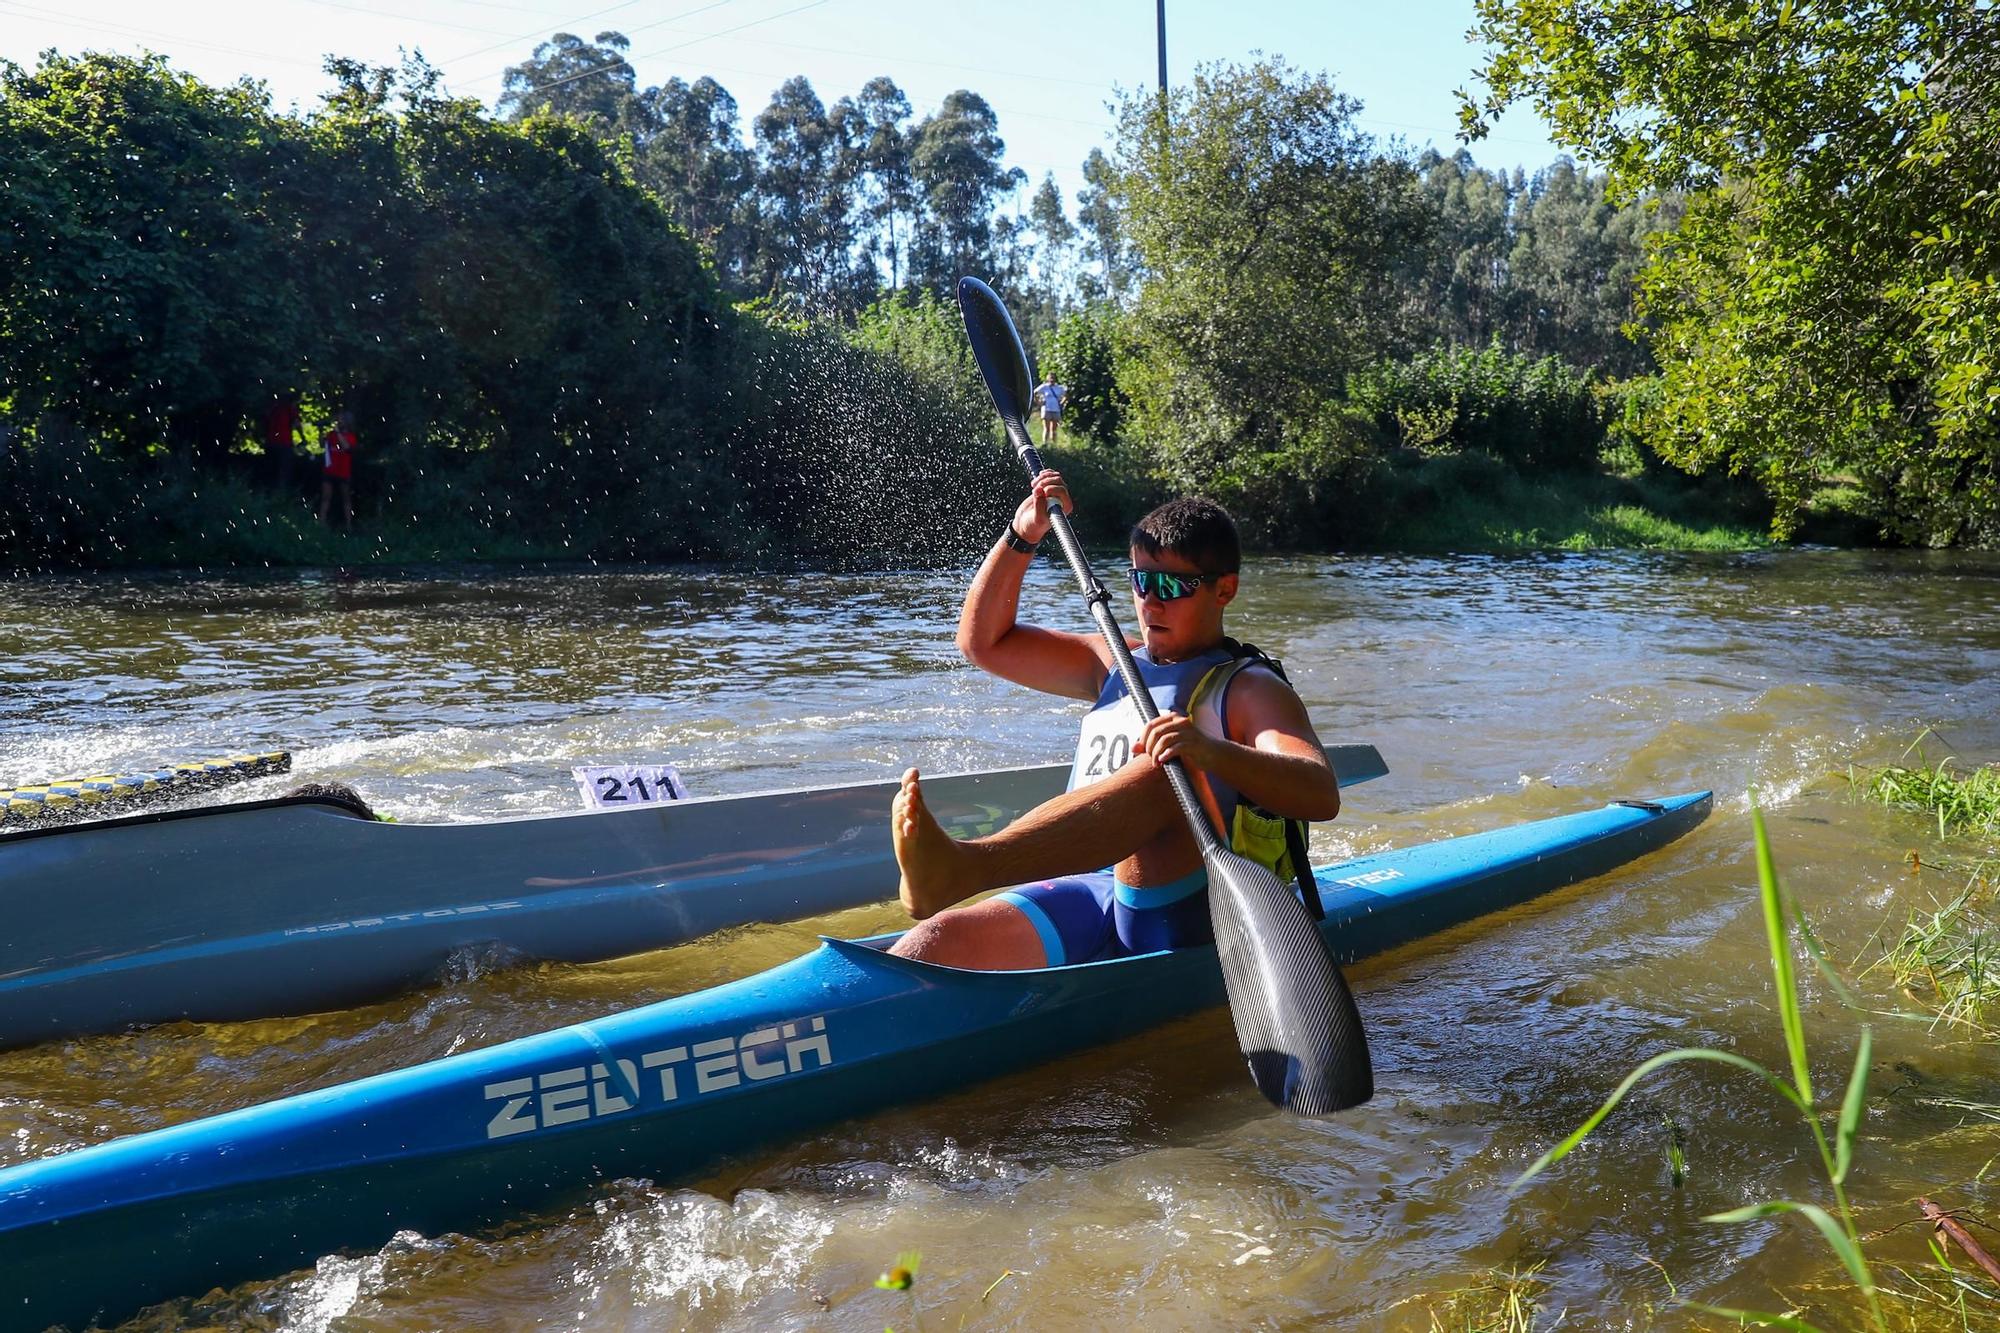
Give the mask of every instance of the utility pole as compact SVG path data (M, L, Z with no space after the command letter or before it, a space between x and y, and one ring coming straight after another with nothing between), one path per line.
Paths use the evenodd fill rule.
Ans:
M1166 34L1166 0L1156 0L1158 59L1158 81L1160 91L1163 101L1167 93L1168 85Z

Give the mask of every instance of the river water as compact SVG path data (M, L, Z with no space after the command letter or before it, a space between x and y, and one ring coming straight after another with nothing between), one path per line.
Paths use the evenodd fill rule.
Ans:
M1653 1080L1577 1154L1514 1196L1505 1187L1645 1057L1676 1045L1720 1045L1781 1068L1784 1059L1756 895L1746 791L1760 792L1786 879L1845 975L1858 976L1913 909L1957 893L1980 844L1939 844L1929 820L1854 800L1847 767L1894 762L1927 725L1931 758L2000 759L2000 560L1970 556L1800 551L1774 554L1271 558L1250 566L1231 627L1285 660L1325 739L1377 744L1393 773L1350 793L1342 819L1315 832L1318 861L1647 796L1713 787L1716 814L1691 836L1624 870L1360 965L1351 974L1373 1044L1379 1095L1334 1123L1302 1124L1272 1114L1247 1086L1219 1010L1029 1072L738 1158L698 1180L620 1182L493 1236L403 1236L381 1252L149 1311L142 1326L884 1328L1468 1327L1449 1292L1528 1272L1542 1327L1687 1327L1674 1298L1802 1311L1833 1327L1858 1321L1830 1253L1797 1218L1723 1227L1701 1217L1763 1199L1826 1199L1807 1135L1743 1075L1683 1066ZM345 780L401 821L457 821L570 807L572 764L666 760L701 794L1066 759L1079 708L986 678L956 659L950 632L966 571L760 574L664 569L42 578L0 583L0 782L254 749L292 749L295 773L228 793L249 800L306 777ZM815 935L895 929L887 904L603 965L477 973L361 1010L264 1023L163 1028L0 1054L0 1162L19 1161L539 1030L747 974L806 950ZM1878 1265L1924 1262L1919 1194L1999 1218L2000 1124L1948 1103L2000 1101L1994 1048L1878 1016L1869 1108L1851 1186ZM1837 1093L1852 1062L1858 1018L1807 976L1814 1078ZM1024 595L1024 618L1088 629L1067 576L1043 566ZM877 1290L872 1279L907 1249L923 1254L910 1292ZM1878 1010L1911 1009L1878 969L1857 983ZM1673 1187L1667 1145L1685 1142L1687 1182Z

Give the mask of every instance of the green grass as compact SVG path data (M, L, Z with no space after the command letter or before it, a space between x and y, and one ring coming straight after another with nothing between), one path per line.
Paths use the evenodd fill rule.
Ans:
M1428 1321L1426 1333L1534 1333L1538 1329L1562 1324L1559 1314L1553 1324L1543 1325L1544 1303L1550 1284L1539 1275L1546 1264L1538 1262L1525 1270L1494 1271L1463 1287L1413 1296L1397 1302L1397 1306L1420 1306Z
M1895 944L1884 955L1881 964L1905 993L1936 1015L1945 1024L1964 1028L1986 1039L2000 1039L2000 920L1996 920L1993 885L1977 874L1961 893L1944 906L1912 912Z
M1760 898L1787 1067L1776 1071L1735 1052L1708 1048L1681 1048L1654 1056L1634 1068L1587 1121L1533 1164L1512 1186L1518 1190L1581 1144L1650 1073L1689 1060L1724 1065L1752 1075L1794 1110L1823 1168L1825 1204L1787 1200L1756 1203L1703 1219L1715 1223L1738 1223L1789 1217L1809 1223L1838 1262L1839 1286L1808 1282L1831 1308L1844 1309L1876 1332L1992 1328L2000 1314L2000 1296L1984 1276L1957 1262L1932 1240L1930 1267L1918 1271L1888 1263L1880 1266L1897 1281L1881 1283L1866 1247L1880 1236L1861 1233L1847 1191L1866 1105L1873 1046L1869 1027L1859 1028L1852 1070L1837 1102L1812 1083L1797 973L1799 948L1851 1008L1860 1002L1831 969L1803 916L1780 882L1760 810L1752 809ZM1899 976L1934 987L1942 1011L1993 1036L1986 1023L2000 997L1993 961L1995 942L1991 886L1978 879L1955 902L1927 917L1915 915L1890 957L1901 961ZM1739 1323L1820 1333L1797 1313L1725 1309L1683 1299L1675 1296L1681 1307ZM2000 1120L2000 1107L1957 1100L1946 1107L1961 1114Z
M1721 515L1699 513L1699 507L1640 481L1589 475L1531 482L1509 474L1492 489L1446 490L1438 494L1435 507L1394 537L1395 546L1463 551L1570 550L1607 549L1734 551L1765 548L1772 544L1764 532Z
M1929 812L1935 816L1940 839L1957 833L2000 834L2000 766L1984 766L1960 773L1948 758L1930 766L1891 766L1870 772L1864 778L1851 770L1849 779L1870 798L1894 807Z
M1809 1222L1844 1268L1872 1328L1887 1333L1889 1325L1845 1188L1863 1112L1872 1050L1872 1035L1866 1026L1860 1030L1853 1068L1837 1107L1827 1104L1811 1081L1792 935L1796 912L1778 877L1761 813L1753 804L1752 819L1764 922L1788 1067L1779 1073L1735 1052L1708 1048L1678 1048L1655 1056L1639 1064L1581 1126L1530 1166L1513 1184L1516 1191L1582 1143L1647 1075L1670 1065L1692 1061L1725 1065L1753 1075L1796 1112L1821 1161L1831 1208L1812 1202L1777 1200L1751 1204L1703 1219L1715 1223L1739 1223L1791 1216ZM1689 1309L1742 1322L1817 1333L1814 1326L1790 1314L1720 1308L1687 1301ZM1830 1138L1823 1120L1838 1112Z

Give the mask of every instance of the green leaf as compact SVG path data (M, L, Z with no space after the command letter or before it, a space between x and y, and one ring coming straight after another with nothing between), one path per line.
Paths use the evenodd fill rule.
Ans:
M1783 896L1763 817L1753 794L1751 811L1762 907L1786 1046L1800 1103L1809 1108L1814 1101Z
M1512 1182L1508 1192L1516 1192L1541 1171L1565 1157L1599 1125L1643 1077L1657 1069L1673 1064L1694 1061L1708 1061L1743 1069L1760 1077L1782 1097L1803 1113L1809 1109L1799 1101L1795 1092L1773 1073L1759 1063L1734 1053L1705 1048L1682 1048L1660 1054L1641 1063L1623 1080L1604 1103L1580 1126L1555 1147L1549 1150Z
M1817 1205L1787 1201L1772 1201L1707 1216L1702 1220L1719 1223L1729 1223L1763 1219L1786 1214L1796 1214L1806 1217L1821 1233L1863 1293L1872 1297L1875 1286L1864 1256L1857 1242L1831 1215Z
M1836 1132L1836 1162L1832 1180L1837 1185L1844 1183L1851 1165L1853 1145L1864 1110L1866 1086L1872 1050L1872 1031L1863 1026L1853 1069L1849 1079Z

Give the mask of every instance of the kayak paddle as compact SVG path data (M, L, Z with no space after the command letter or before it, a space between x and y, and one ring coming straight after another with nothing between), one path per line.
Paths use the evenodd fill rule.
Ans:
M1372 1066L1355 1001L1315 924L1294 890L1268 868L1232 852L1217 838L1179 759L1164 765L1166 777L1199 847L1208 873L1211 915L1232 1018L1255 1085L1274 1105L1300 1116L1323 1116L1364 1103L1373 1093ZM967 275L958 283L958 296L973 353L1013 447L1032 479L1044 469L1024 426L1032 384L1022 344L1001 300L985 282ZM1110 597L1096 577L1061 505L1049 505L1051 524L1131 699L1148 722L1159 713L1109 607Z

